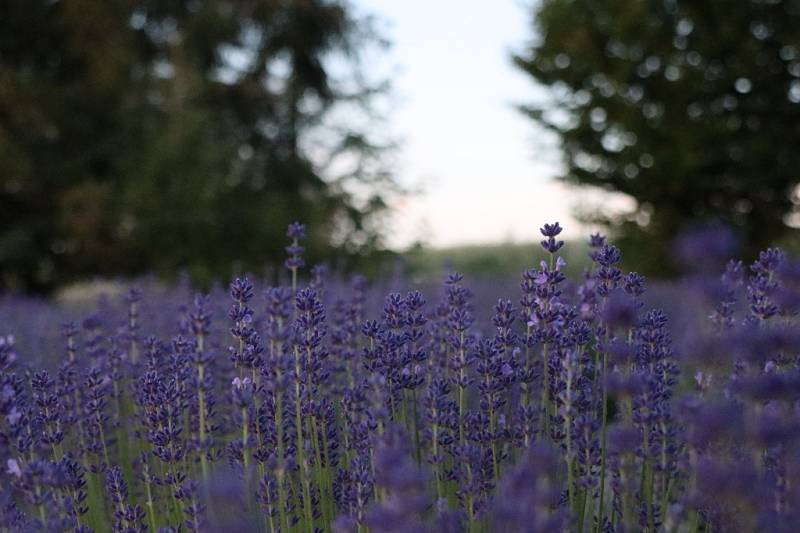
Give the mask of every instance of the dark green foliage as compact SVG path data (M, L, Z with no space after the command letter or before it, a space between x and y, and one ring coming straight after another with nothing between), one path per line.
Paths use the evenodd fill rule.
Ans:
M619 216L606 213L584 213L585 217L617 227L627 258L654 273L668 269L668 245L681 229L701 221L721 220L740 230L749 255L769 242L798 235L787 223L798 226L800 143L800 3L796 0L753 0L730 2L667 0L546 0L537 4L532 43L514 59L516 65L549 90L550 99L523 109L536 121L556 133L565 155L564 181L629 194L637 202L636 211Z
M13 0L0 3L0 288L44 290L87 275L128 275L149 271L171 276L183 269L203 284L245 269L258 272L281 259L286 223L301 217L315 229L308 242L311 261L323 259L336 247L339 262L350 263L381 248L379 229L386 196L396 189L384 163L389 140L372 134L384 83L364 74L363 54L383 46L366 20L356 18L347 2L337 0L281 1L69 0Z

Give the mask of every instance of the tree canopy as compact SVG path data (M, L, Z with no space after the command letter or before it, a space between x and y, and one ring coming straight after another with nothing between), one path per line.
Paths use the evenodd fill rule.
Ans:
M3 287L44 290L86 275L130 275L151 271L170 275L183 270L204 283L245 268L256 272L283 255L285 224L299 217L308 223L311 260L320 258L335 246L338 256L354 258L380 248L380 232L387 194L397 189L387 164L392 140L375 134L385 82L369 76L363 59L386 45L367 18L357 14L345 0L69 0L13 0L0 4L0 282Z
M534 9L532 40L513 62L548 91L548 97L523 108L528 115L555 134L565 156L563 179L568 183L597 187L633 197L636 207L622 214L604 211L583 214L586 218L610 224L627 244L627 256L657 272L668 264L669 242L684 228L705 221L723 222L737 229L749 253L776 241L797 235L800 171L800 4L797 0L749 0L733 2L674 0L542 0Z

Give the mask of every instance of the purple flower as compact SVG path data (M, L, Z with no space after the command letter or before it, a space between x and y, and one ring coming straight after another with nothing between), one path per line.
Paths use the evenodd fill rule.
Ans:
M677 258L688 270L706 272L715 270L736 255L740 246L740 239L730 227L717 223L693 228L683 233L676 241L674 248Z
M305 226L298 222L293 222L288 225L286 236L289 238L294 240L297 239L303 239L305 236Z
M564 240L556 240L555 238L563 231L558 222L552 224L544 224L544 228L539 229L543 236L547 237L545 240L541 241L541 246L551 254L555 254L564 244Z
M7 461L7 468L6 472L11 475L12 475L18 478L22 476L22 472L18 463L16 459L10 458Z
M558 456L556 451L544 445L539 445L526 451L520 464L512 470L502 479L497 495L492 504L491 511L491 522L494 528L505 531L548 532L566 530L569 520L569 510L559 506L561 488L558 483Z
M592 248L601 248L605 243L606 237L598 233L590 234L589 245Z
M375 454L375 483L382 488L386 496L382 502L374 504L366 513L364 522L373 532L382 533L421 532L425 530L423 523L425 510L431 505L425 490L427 478L424 472L411 461L406 443L408 438L396 427L390 427L381 440Z
M148 528L144 525L145 511L139 506L131 505L127 503L128 495L128 488L121 471L118 466L114 466L106 472L106 489L114 508L113 516L115 521L114 526L114 531L146 532Z
M305 226L297 222L293 222L288 226L287 233L287 237L292 241L290 245L286 247L286 251L289 256L285 262L285 267L292 271L294 277L296 274L297 270L305 266L305 262L302 257L304 251L303 247L299 245L299 241L305 238Z

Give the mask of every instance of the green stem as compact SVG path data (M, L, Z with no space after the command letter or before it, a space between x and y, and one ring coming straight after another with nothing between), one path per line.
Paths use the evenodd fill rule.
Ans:
M464 414L466 406L465 388L463 385L466 375L466 363L464 345L465 334L462 330L460 333L459 352L459 391L458 395L459 415L459 440L462 445L465 443L464 424Z
M587 489L584 489L582 499L581 510L578 516L579 516L578 527L577 531L582 533L585 520L585 516L587 507L587 502L589 498Z
M434 420L432 424L432 454L435 461L433 465L434 474L436 487L437 501L443 497L442 487L442 483L439 471L438 442L438 425L437 421L438 413L435 406L432 410L432 416Z
M421 464L421 458L420 435L418 420L418 413L417 402L416 389L411 389L412 415L412 424L414 439L416 460L417 464Z
M549 380L548 345L545 344L542 351L543 365L543 377L541 402L542 424L542 439L549 439L549 421L550 415Z
M690 527L689 529L690 533L698 533L699 529L699 511L695 509L692 511L690 521Z
M300 365L300 355L298 347L296 345L294 349L295 363L295 418L297 445L297 458L300 469L300 481L303 492L303 506L305 517L305 526L307 531L313 532L313 517L311 508L310 493L310 488L304 450L303 435L303 428L301 406Z
M493 407L490 407L490 433L492 437L491 445L491 449L493 465L493 472L495 484L500 480L500 473L497 450L497 441L495 433L496 427L496 414Z
M325 527L328 527L332 520L327 514L327 492L323 477L323 466L316 421L316 416L310 416L310 432L314 454L316 478L320 493L320 504L322 508L322 516Z
M209 468L207 454L205 449L206 437L206 417L205 394L204 383L205 371L204 366L201 362L198 366L198 388L197 393L199 424L199 446L202 477L204 482L208 480ZM202 346L202 342L198 339L198 346Z
M623 492L621 503L622 518L623 526L627 529L632 523L630 515L631 509L629 498L628 481L625 467L621 463L620 470L620 479ZM621 462L625 460L622 458Z
M242 441L243 463L246 476L249 465L248 440L248 428L249 424L248 415L248 411L247 406L241 410L243 420L242 425Z
M666 451L667 447L666 428L664 423L662 420L661 425L662 440L661 445L661 469L662 489L660 510L663 517L665 515L668 503L669 495L669 479L667 467L667 458Z
M571 424L570 417L566 417L565 423L566 427L566 455L565 459L567 468L568 486L568 495L569 509L574 511L574 478L571 455L571 432L570 428Z
M284 451L283 420L282 422L283 411L282 404L283 394L281 390L276 390L276 404L275 421L277 433L277 472L280 522L282 531L288 531L289 527L288 520L285 509L286 503L286 497L284 491ZM280 372L278 369L278 382L280 382Z
M604 509L605 480L606 462L607 418L608 414L607 409L607 390L605 380L607 365L607 357L604 352L602 355L602 373L600 377L602 393L602 409L601 432L601 457L600 476L599 511L598 530L603 527Z
M152 531L158 531L155 514L154 508L154 504L150 479L150 477L146 472L144 481L146 494L146 499L145 503L148 509L148 513L151 527Z
M284 490L284 471L282 465L279 465L276 476L278 485L278 489L279 519L281 531L289 531L289 526L285 508L286 506L286 498Z

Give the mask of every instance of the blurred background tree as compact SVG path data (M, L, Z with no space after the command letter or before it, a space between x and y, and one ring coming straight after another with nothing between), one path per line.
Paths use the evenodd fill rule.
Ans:
M635 208L622 214L604 210L582 213L582 218L609 225L623 245L627 261L651 273L667 273L671 267L670 243L681 230L702 221L722 222L737 228L748 255L772 243L797 237L800 169L800 2L796 0L747 0L732 2L685 0L541 0L534 9L533 38L525 50L513 58L517 66L548 90L548 97L522 110L556 135L565 156L564 181L627 195L635 200Z
M387 196L399 190L388 168L392 140L374 134L387 84L366 74L364 60L388 44L373 31L369 18L357 17L347 2L338 0L12 0L0 3L0 283L4 288L46 290L90 274L104 276L187 272L203 284L242 270L262 272L265 265L282 261L286 223L299 218L308 224L310 260L324 259L336 247L336 257L350 263L382 251L381 231Z

